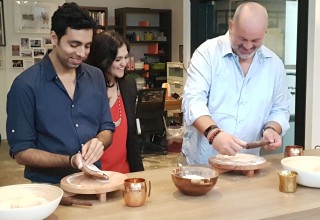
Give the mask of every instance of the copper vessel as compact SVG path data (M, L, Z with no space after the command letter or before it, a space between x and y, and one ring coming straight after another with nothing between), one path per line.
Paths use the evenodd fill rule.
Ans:
M305 155L304 154L304 150L302 146L297 145L293 145L291 146L286 146L285 149L284 153L284 157L299 156Z

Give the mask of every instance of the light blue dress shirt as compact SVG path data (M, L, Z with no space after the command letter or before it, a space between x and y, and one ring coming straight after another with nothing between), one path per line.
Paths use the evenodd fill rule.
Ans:
M182 152L186 157L188 164L207 164L209 158L217 153L213 147L209 144L207 139L192 126L195 120L201 116L210 115L220 128L224 131L235 136L244 141L250 142L261 139L262 135L262 130L266 123L270 121L277 121L281 126L283 136L289 128L289 112L290 96L287 88L286 77L284 66L281 60L277 55L263 45L255 55L249 70L246 76L244 74L239 63L239 59L237 55L233 53L230 42L229 33L228 34L212 39L208 40L198 47L192 57L190 65L188 69L188 75L184 89L183 102L183 107L185 126L185 132L182 147ZM243 150L243 152L259 155L260 148Z

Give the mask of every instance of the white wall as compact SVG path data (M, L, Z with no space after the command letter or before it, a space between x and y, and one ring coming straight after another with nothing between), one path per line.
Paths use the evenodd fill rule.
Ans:
M178 61L178 45L183 44L183 29L182 25L183 9L182 11L184 1L190 1L188 0L161 0L157 1L153 0L85 0L59 0L58 2L75 2L80 5L85 6L108 7L109 16L114 16L114 9L124 7L132 7L160 9L171 9L172 11L172 60L174 61ZM6 95L15 77L21 73L22 69L15 69L11 68L11 44L19 44L20 38L23 37L35 38L47 36L47 34L20 34L14 33L13 8L14 0L3 0L4 4L4 9L6 40L6 46L0 48L3 50L4 60L4 67L0 71L0 132L3 139L6 139L5 125L6 121ZM52 0L50 1L57 2L56 0Z
M319 112L320 106L320 97L319 99L320 89L319 85L320 83L320 68L319 64L320 56L320 43L318 39L320 38L320 1L316 0L309 0L309 13L308 36L308 46L307 77L307 94L306 107L307 105L306 114L305 147L308 148L314 148L316 145L320 145L320 137L319 133L320 127L320 116Z

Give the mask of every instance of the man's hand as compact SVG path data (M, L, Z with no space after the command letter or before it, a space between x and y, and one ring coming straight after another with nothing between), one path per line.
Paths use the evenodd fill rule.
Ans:
M242 141L234 136L231 135L225 132L220 132L214 139L212 144L215 149L221 154L232 156L233 156L241 150L242 149L241 145L242 146L246 145L246 142Z
M269 142L269 144L264 146L265 149L268 150L274 150L282 146L282 139L280 135L275 131L272 129L267 129L263 132L263 136L262 139Z
M93 138L83 145L82 148L81 155L83 159L86 164L90 165L94 163L99 160L102 155L104 151L104 147L101 141L100 142L97 138Z

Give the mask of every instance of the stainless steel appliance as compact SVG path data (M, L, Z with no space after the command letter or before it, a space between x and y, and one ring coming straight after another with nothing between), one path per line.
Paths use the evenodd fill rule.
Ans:
M183 64L180 62L167 62L167 81L170 85L171 91L171 93L176 93L180 95L183 93L183 89L186 79L186 73L185 73Z

